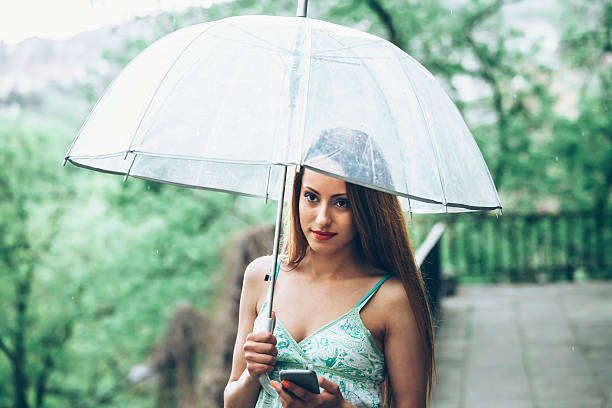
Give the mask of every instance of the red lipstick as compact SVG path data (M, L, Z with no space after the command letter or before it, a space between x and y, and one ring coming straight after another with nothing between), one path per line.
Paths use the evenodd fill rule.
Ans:
M338 234L331 232L320 231L312 230L311 231L316 239L319 240L328 240L332 238L336 235Z

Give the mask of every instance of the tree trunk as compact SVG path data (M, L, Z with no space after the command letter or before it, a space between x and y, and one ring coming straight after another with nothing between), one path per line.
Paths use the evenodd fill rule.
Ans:
M16 326L14 338L13 367L14 399L14 408L29 408L26 396L28 387L28 380L25 372L26 360L26 352L25 348L26 334L26 318L29 295L31 290L32 271L28 271L24 279L18 283L15 303L16 315Z

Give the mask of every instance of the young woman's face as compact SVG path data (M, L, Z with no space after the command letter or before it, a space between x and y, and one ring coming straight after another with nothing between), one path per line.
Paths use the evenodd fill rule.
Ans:
M300 225L311 249L317 252L331 253L341 249L351 244L355 236L355 232L352 211L349 207L345 182L304 168L299 201L299 207Z

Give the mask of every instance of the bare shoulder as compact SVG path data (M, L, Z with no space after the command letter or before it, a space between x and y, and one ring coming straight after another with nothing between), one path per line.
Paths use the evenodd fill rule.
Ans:
M258 258L257 258L250 263L245 270L243 284L243 291L245 294L245 299L248 299L251 306L257 312L259 309L258 301L263 297L264 297L269 283L265 279L265 275L268 274L272 265L272 256L263 256Z
M411 304L403 285L400 279L394 276L392 276L381 286L378 298L378 308L385 311L384 317L385 325L387 330L392 328L400 322L404 324L413 319L406 319L407 316L413 316Z
M245 276L244 278L245 282L250 284L262 282L264 279L266 274L269 273L272 263L272 256L267 255L257 258L251 262L250 262L245 271Z
M405 310L406 307L410 308L410 303L403 285L400 279L395 276L392 276L381 286L379 295L381 306L385 306L389 309L394 308L400 308Z

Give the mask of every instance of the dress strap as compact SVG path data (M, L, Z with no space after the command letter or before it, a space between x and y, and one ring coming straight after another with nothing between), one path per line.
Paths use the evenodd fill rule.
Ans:
M388 278L392 276L393 275L389 274L380 279L378 283L361 299L355 307L359 312L365 305L366 305L369 300L376 292L379 288Z
M279 259L277 263L275 275L275 280L277 279L280 267L282 261Z

